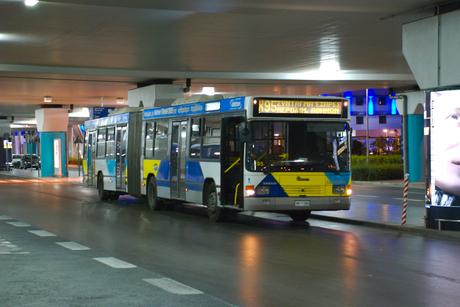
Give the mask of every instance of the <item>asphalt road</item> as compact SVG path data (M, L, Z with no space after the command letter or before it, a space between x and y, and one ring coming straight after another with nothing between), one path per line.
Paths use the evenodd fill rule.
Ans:
M309 224L294 226L286 220L272 220L242 216L232 223L212 224L201 209L178 206L173 210L151 213L142 201L126 196L115 202L98 202L95 190L72 184L31 183L0 184L0 213L57 235L60 239L75 241L101 253L130 263L153 275L166 277L203 292L212 300L243 306L457 306L460 299L460 267L457 260L460 250L458 242L451 240L441 240L377 229L311 220ZM399 190L382 190L372 187L355 194L376 196L384 202L400 196ZM2 274L12 268L0 255ZM73 290L78 291L78 283Z

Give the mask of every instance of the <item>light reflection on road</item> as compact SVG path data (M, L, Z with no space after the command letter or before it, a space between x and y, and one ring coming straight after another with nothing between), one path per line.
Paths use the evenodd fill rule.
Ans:
M251 234L247 234L242 237L240 241L239 278L239 286L243 301L244 301L246 306L260 306L260 302L257 300L260 296L259 291L260 280L261 274L260 275L261 251L261 245L260 238Z

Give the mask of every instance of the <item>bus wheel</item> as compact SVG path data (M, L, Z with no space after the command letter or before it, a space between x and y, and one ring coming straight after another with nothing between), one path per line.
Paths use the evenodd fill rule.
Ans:
M311 211L307 210L308 211L298 211L290 212L289 215L293 221L294 222L298 223L299 222L303 222L309 218L311 214Z
M147 191L147 202L150 209L155 211L159 210L164 209L164 204L158 199L157 194L157 187L156 182L154 178L150 178L148 182Z
M112 192L110 196L110 199L115 201L119 199L120 194L116 192Z
M218 202L216 189L214 184L209 184L205 186L204 195L204 205L207 206L207 210L209 219L214 222L219 222L224 220L225 214L224 209L225 208L218 206Z
M100 201L104 201L109 199L110 196L108 191L104 190L104 183L102 174L99 174L97 180L98 196Z

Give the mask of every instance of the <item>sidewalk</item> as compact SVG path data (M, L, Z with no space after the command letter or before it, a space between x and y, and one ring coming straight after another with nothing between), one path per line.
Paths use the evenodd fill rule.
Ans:
M311 218L315 219L348 224L390 229L400 231L416 233L430 236L456 239L460 239L460 232L452 231L428 229L425 226L425 217L426 211L424 202L416 203L409 201L409 205L407 213L407 223L403 226L401 225L402 205L402 199L400 203L386 204L379 204L369 201L365 205L352 197L350 210L338 211L318 211L312 213ZM385 186L403 189L403 180L390 180L388 181L353 181L352 186ZM425 192L425 182L410 183L409 191Z
M352 186L355 185L365 185L370 186L368 185L376 186L374 185L381 186L381 185L393 187L398 187L402 189L404 185L404 181L402 180L387 180L383 181L352 181ZM425 182L413 182L409 183L409 188L412 189L417 190L421 190L425 191L426 187L426 186Z

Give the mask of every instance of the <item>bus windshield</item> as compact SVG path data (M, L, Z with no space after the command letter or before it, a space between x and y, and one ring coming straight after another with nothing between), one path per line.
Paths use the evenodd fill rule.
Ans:
M309 172L349 172L349 145L350 131L348 123L338 122L315 122L285 121L258 121L249 123L250 139L247 145L246 167L250 171L256 171L269 172L273 171L288 172L302 171Z

